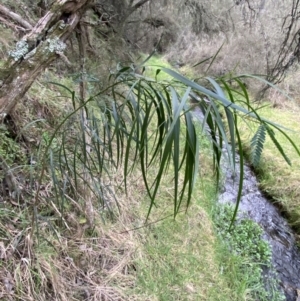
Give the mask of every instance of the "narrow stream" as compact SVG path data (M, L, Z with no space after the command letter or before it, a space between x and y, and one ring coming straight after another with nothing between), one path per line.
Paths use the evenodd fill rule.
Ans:
M259 224L263 231L263 237L270 245L272 252L272 264L274 269L278 275L280 286L284 293L287 301L300 301L300 254L293 232L286 221L281 215L279 211L271 202L267 200L259 189L257 178L248 165L244 165L244 179L242 195L238 215L242 218L248 218ZM239 170L234 173L228 165L227 160L223 159L222 167L224 176L223 184L218 199L219 203L236 203L239 179ZM199 121L203 120L203 115L199 108L195 108L194 112L195 116ZM270 271L265 271L266 277L272 277L276 276ZM236 156L237 168L239 164L239 157ZM226 156L226 151L223 149L223 155Z

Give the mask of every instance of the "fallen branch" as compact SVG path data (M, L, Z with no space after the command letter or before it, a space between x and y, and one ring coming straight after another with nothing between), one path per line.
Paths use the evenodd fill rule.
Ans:
M15 25L17 24L11 22L4 18L0 16L0 23L2 23L6 25L6 26L11 28L15 31L20 31L24 32L28 30L27 29L18 25Z
M11 19L22 26L23 27L29 30L31 30L33 27L29 22L25 21L23 17L9 10L9 9L2 5L0 5L0 13L6 17L7 17Z

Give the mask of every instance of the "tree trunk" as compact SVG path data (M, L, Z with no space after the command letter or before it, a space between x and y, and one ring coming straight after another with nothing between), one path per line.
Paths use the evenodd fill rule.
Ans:
M66 47L65 42L76 27L82 16L87 9L92 0L55 0L49 10L37 23L28 34L23 37L16 45L15 49L9 52L9 58L5 65L0 70L0 122L14 108L17 103L24 95L31 86L35 79L43 72L45 68L59 56L65 57L63 53Z

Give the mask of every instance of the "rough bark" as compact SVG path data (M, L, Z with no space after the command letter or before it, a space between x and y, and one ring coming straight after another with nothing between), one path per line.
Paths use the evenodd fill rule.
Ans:
M63 52L66 46L64 43L68 38L78 24L82 16L87 9L92 0L55 0L49 10L37 23L28 34L23 37L17 44L15 50L10 52L10 58L0 70L0 120L10 113L17 103L24 95L38 76L42 73L45 68L59 56L64 56Z

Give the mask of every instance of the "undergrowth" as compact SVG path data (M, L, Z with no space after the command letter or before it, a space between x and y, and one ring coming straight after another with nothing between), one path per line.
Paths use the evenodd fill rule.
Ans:
M5 242L0 246L4 262L0 272L5 284L0 291L1 297L22 299L29 294L28 300L143 300L240 300L244 298L256 298L248 292L256 289L259 270L242 270L250 280L240 281L240 268L258 257L257 250L247 249L241 254L229 258L228 273L220 273L218 254L225 247L216 242L211 220L203 208L204 204L215 200L213 191L215 187L213 169L219 175L218 164L221 154L217 139L222 139L228 150L235 141L235 134L239 137L232 108L245 112L244 108L228 103L220 86L211 78L211 91L167 68L144 70L157 78L151 79L136 73L135 67L124 67L111 73L111 78L116 80L109 92L105 90L86 100L78 98L76 89L69 87L70 79L65 79L56 84L52 82L33 86L27 101L31 108L20 106L29 120L39 114L43 122L32 119L22 131L30 142L30 156L35 155L37 162L28 164L30 175L25 181L21 202L17 203L9 198L1 209L3 225L9 224ZM189 103L190 92L192 87L197 91L201 109L210 129L200 136L200 125L196 124ZM225 107L231 137L228 141L219 111L220 107ZM7 210L13 215L8 221L4 217ZM170 87L169 76L173 76L175 85ZM238 233L238 238L249 242L242 233ZM204 182L197 182L198 170ZM255 258L243 258L250 252ZM157 80L163 71L168 75ZM189 210L187 215L182 215L182 209ZM203 144L199 149L198 137ZM266 253L262 244L262 255ZM253 229L245 226L244 231ZM232 214L226 217L232 220Z
M221 269L227 280L231 279L228 284L230 285L235 284L237 292L243 289L246 294L250 296L255 300L266 301L270 300L277 301L281 301L285 300L285 296L279 289L279 283L276 277L276 272L272 269L271 254L271 249L268 243L262 237L263 232L259 225L248 219L244 219L238 220L232 230L228 231L231 221L231 217L234 211L233 205L228 204L218 204L213 213L213 219L220 242L225 247L218 255L222 257L218 259L223 263ZM238 282L231 280L238 279ZM266 275L272 275L271 277Z
M60 62L53 63L43 76L47 84L36 81L23 101L18 105L13 117L22 134L17 138L25 138L27 149L23 149L5 128L0 129L1 182L4 194L0 204L0 232L3 239L0 243L0 298L7 300L62 300L106 300L110 301L141 300L183 300L238 301L246 299L281 300L275 291L271 297L262 286L262 265L268 267L270 259L269 248L260 240L261 230L248 221L239 222L231 233L227 232L233 213L231 209L218 212L217 225L221 239L216 239L211 220L203 208L215 200L211 158L202 154L200 175L206 180L194 186L198 165L198 153L188 105L189 88L183 91L168 90L169 84L157 85L157 81L169 80L171 76L180 81L180 76L171 71L167 74L150 67L146 70L131 68L122 78L122 67L115 72L109 67L112 60L108 52L115 58L130 58L122 38L117 44L110 38L98 39L97 34L90 31L89 39L98 40L89 50L94 54L88 61L87 91L95 95L95 105L87 104L73 114L86 99L75 100L78 90L77 84L82 82L83 75L76 70L67 78L64 64ZM174 46L169 48L169 59L173 59L179 67L182 62L196 64L205 59L205 74L210 67L213 49L227 37L220 29L231 27L226 5L221 11L215 5L212 10L205 10L194 1L185 1L184 5L192 9L190 13L185 12L179 21L193 29L194 33L187 35L185 31L169 24L170 33L165 35ZM258 71L263 70L266 63L260 60L262 53L270 54L269 36L264 45L252 42L265 35L263 26L250 28L253 20L238 11L248 12L245 3L236 8L237 21L246 25L224 46L225 54L219 59L214 72L223 75L232 67ZM227 145L235 143L235 134L239 133L234 127L236 108L232 112L217 84L212 77L208 96L192 81L188 81L197 91L214 138L214 165L218 165L220 153L216 136L222 137ZM0 68L13 42L11 30L1 27ZM210 99L216 98L226 109L231 141L226 138L222 120L217 107L211 107ZM105 75L108 70L123 81L122 88L98 95L111 83ZM156 108L159 121L153 133L147 133L153 113L148 108ZM72 51L67 55L72 62L78 60L72 39ZM131 96L125 88L128 79L136 90ZM174 1L173 10L184 12L181 1ZM150 64L170 67L166 62L153 58ZM189 205L189 212L184 216L179 209L181 204ZM187 128L186 141L178 138ZM146 30L150 34L158 36L157 30ZM187 177L177 172L187 162L183 169ZM213 20L221 18L226 22L218 24ZM129 166L144 162L135 170ZM183 195L185 187L188 192L187 202ZM163 159L154 165L152 158ZM21 191L20 198L14 197L17 190ZM143 75L154 78L149 81L143 79ZM199 20L198 7L204 14ZM203 35L204 27L212 33ZM245 28L254 36L250 40ZM58 129L70 112L64 126ZM218 10L218 18L210 17ZM136 132L128 125L137 125ZM138 148L133 147L135 142L141 142ZM125 158L125 167L118 164ZM147 97L139 98L141 90ZM155 155L147 157L153 148ZM169 19L163 14L164 24ZM145 171L149 166L153 166L152 171ZM144 35L152 48L153 43ZM129 106L123 110L122 102ZM130 141L128 148L123 142ZM186 123L181 123L184 114ZM175 30L179 31L175 41ZM134 30L128 37L133 38ZM178 213L177 220L172 219Z

